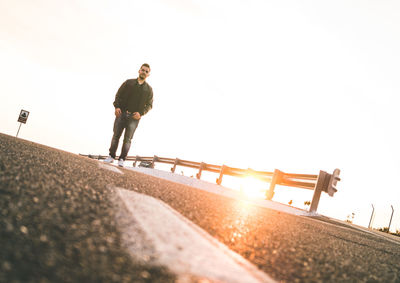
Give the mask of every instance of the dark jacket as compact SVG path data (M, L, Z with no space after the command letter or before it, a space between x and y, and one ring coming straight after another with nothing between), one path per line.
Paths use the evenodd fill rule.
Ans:
M127 110L129 94L132 93L133 87L136 83L137 79L128 79L122 84L117 93L113 104L115 108L119 108L123 111ZM145 81L142 86L143 87L142 92L142 96L139 103L138 108L141 116L145 115L152 107L153 103L153 91L151 86Z

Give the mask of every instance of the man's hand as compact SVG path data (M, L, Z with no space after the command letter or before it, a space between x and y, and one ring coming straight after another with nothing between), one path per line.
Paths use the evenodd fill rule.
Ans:
M116 108L115 111L115 116L118 117L121 115L121 109L120 108Z
M133 119L138 120L142 117L141 116L139 112L134 112L133 115Z

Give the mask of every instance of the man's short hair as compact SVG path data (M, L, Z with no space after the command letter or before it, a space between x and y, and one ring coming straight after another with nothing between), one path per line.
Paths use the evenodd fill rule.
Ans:
M141 67L144 67L142 66L149 68L149 70L151 70L150 65L147 63L143 63Z

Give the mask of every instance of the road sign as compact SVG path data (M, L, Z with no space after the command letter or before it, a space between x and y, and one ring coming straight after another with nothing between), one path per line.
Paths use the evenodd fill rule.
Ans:
M28 118L30 112L25 110L21 110L18 120L18 122L26 124L26 122Z

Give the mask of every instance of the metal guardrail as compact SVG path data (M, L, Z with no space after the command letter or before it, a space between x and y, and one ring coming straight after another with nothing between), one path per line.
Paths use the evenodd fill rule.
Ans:
M175 158L167 158L155 156L151 157L135 156L128 156L125 161L133 161L133 167L136 167L138 162L145 162L150 164L149 168L154 168L155 162L173 165L170 172L174 173L177 166L182 166L199 170L195 178L200 179L203 171L207 171L219 174L219 176L216 180L217 185L221 185L223 176L225 175L237 177L245 177L250 176L257 179L270 183L269 189L266 192L266 199L272 200L275 190L276 185L286 186L312 190L314 190L314 194L311 203L309 211L312 212L316 212L318 207L321 193L325 192L332 197L337 190L336 185L340 178L339 179L340 169L335 169L332 174L330 174L324 171L320 171L318 175L286 173L276 169L272 172L258 171L251 169L243 169L231 167L224 165L215 165L202 162L196 162ZM90 155L79 154L82 156L100 160L104 159L108 156L98 155Z

